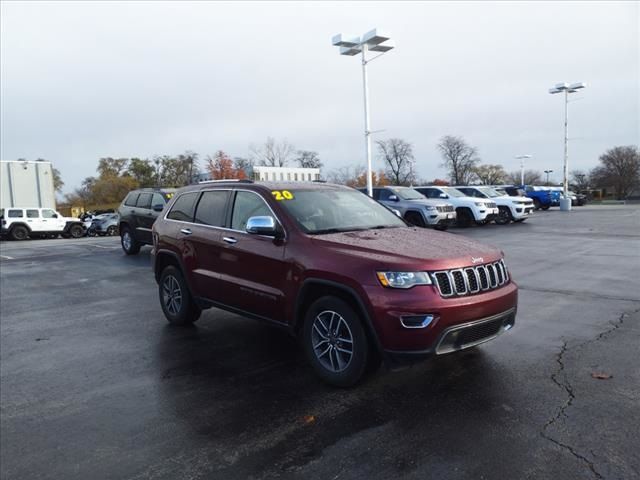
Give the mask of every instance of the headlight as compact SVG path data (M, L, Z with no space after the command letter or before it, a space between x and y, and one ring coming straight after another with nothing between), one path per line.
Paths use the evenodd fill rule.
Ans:
M427 273L425 272L377 272L378 279L384 287L393 288L407 289L417 285L429 285L432 283Z
M430 211L436 211L437 209L437 207L433 206L424 206L425 210Z
M475 202L475 205L479 207L486 207L486 204L482 202Z

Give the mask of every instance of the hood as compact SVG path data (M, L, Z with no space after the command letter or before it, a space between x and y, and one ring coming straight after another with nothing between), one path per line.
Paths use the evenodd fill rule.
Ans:
M516 201L529 203L533 203L533 201L530 197L516 196L502 195L499 197L495 197L493 198L502 199L507 199L512 201Z
M313 236L312 241L316 246L330 249L339 254L358 257L376 262L376 268L398 268L433 270L459 268L475 264L486 263L499 260L503 255L499 249L462 236L428 229L414 227L396 228L350 232Z
M403 202L407 202L411 204L414 204L428 206L445 206L452 205L445 199L431 199L423 198L425 199L406 200L402 200Z

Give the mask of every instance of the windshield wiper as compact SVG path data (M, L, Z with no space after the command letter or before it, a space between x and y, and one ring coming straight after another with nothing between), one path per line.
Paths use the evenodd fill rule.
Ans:
M342 233L355 230L357 229L349 228L328 228L326 229L315 230L308 233L314 235L328 234L337 233Z

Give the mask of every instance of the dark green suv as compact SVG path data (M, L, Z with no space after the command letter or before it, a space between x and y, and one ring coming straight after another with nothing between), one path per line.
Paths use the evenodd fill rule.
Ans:
M154 222L166 204L172 198L175 188L144 188L132 191L127 195L119 207L118 212L120 218L119 227L122 248L127 255L137 254L143 244L152 245L151 229Z

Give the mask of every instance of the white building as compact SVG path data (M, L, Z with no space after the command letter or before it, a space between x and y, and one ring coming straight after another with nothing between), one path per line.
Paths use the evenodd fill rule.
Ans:
M254 180L259 181L281 181L304 182L308 182L320 180L320 169L316 168L277 167L267 166L254 166Z
M56 208L52 163L45 161L0 161L0 208L25 207Z

